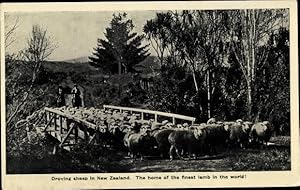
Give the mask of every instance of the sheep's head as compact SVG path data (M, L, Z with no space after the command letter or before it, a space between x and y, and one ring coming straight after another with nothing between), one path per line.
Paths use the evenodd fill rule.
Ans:
M243 120L241 119L237 119L236 122L240 124L244 123L243 122Z
M182 125L184 129L188 129L189 128L189 124L187 123L183 123L183 125Z
M215 124L216 123L216 119L214 118L210 118L207 122L207 124Z
M195 138L198 140L204 140L202 139L206 138L207 134L205 130L200 128L201 127L197 127L193 130Z
M107 131L107 126L104 125L99 127L99 132L102 133L106 133Z
M270 129L273 133L274 129L273 125L270 125L272 124L268 121L263 121L263 124L267 126L269 130Z
M250 131L253 124L252 122L244 122L242 125L243 131L248 134Z

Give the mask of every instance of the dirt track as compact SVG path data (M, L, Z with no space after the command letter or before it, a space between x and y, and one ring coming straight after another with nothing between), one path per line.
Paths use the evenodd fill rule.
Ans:
M18 159L12 158L8 158L8 173L94 173L111 172L115 173L124 172L161 172L210 171L260 171L291 170L290 156L290 146L282 145L280 146L270 146L263 148L257 148L242 150L241 149L224 151L213 157L203 157L195 159L176 160L162 159L158 157L147 157L143 160L138 159L134 160L128 157L126 151L106 150L99 151L99 149L89 150L83 150L80 152L65 152L62 154L53 155L49 154L47 158L39 159L34 157ZM281 138L275 140L282 142Z

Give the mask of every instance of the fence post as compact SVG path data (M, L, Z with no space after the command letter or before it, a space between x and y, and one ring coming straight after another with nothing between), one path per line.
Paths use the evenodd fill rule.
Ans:
M63 121L62 123L63 117L61 116L59 116L60 120L60 127L59 125L60 129L60 135L64 134L63 133Z
M145 113L141 112L141 120L144 120L144 114Z
M155 113L155 121L157 124L157 113Z
M48 119L48 113L49 112L45 111L45 123L47 123Z
M174 126L175 124L175 117L172 117L172 122Z
M74 129L74 131L75 143L79 142L78 141L78 124L76 122Z
M54 112L54 121L53 119L54 125L54 129L56 132L57 128L57 124L56 126L57 122L57 116Z

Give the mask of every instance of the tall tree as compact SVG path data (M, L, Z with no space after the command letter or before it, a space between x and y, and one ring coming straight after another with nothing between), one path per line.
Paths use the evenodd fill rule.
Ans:
M222 33L224 33L224 29L223 24L225 19L224 16L223 11L190 11L186 10L181 12L172 12L173 19L167 19L172 21L172 23L165 26L170 27L169 30L174 32L169 32L168 38L172 39L167 41L171 44L175 43L175 45L170 48L174 47L186 64L192 73L196 92L199 93L199 81L197 81L196 73L203 73L203 76L206 76L207 104L207 112L208 117L211 117L211 97L215 90L213 79L215 76L214 72L217 65L223 61L226 48L226 41L222 37Z
M259 70L258 69L256 75L260 80L256 80L256 92L253 97L256 103L254 107L255 111L257 114L257 119L263 120L267 120L271 121L274 125L277 132L282 132L282 130L289 129L290 116L290 107L289 100L290 96L289 73L289 32L287 28L282 27L278 31L273 33L270 37L267 44L258 51L263 54L263 50L267 48L270 49L269 55L264 65L261 66Z
M144 26L143 30L146 34L146 37L148 41L149 39L151 45L155 51L160 61L160 64L163 65L164 58L168 47L168 46L173 43L170 41L171 34L170 36L170 28L172 20L172 14L169 12L165 13L156 13L156 17L150 20L148 20Z
M102 39L98 39L98 44L94 51L93 56L89 57L91 64L95 66L99 67L112 74L116 73L120 74L134 71L134 66L144 60L149 55L148 50L148 45L141 45L144 39L144 35L137 35L137 33L131 31L135 28L131 19L127 19L127 13L118 14L114 14L109 27L106 28L106 32L104 34L107 40Z
M247 99L248 119L252 119L253 115L253 93L255 93L256 73L257 69L265 64L267 58L270 51L269 48L264 49L263 53L259 53L259 48L263 46L267 41L272 33L276 30L283 24L282 20L287 16L287 10L275 9L268 9L264 10L254 9L249 10L245 9L246 10L241 10L233 11L229 12L229 16L230 20L227 24L228 30L228 35L231 39L231 48L240 66L246 81L247 91Z
M196 70L199 70L204 73L206 80L207 102L207 114L209 119L212 115L212 102L211 100L216 86L215 82L216 70L226 61L227 55L227 49L226 51L227 42L222 35L225 31L224 24L226 17L223 11L214 10L204 11L199 10L197 11L186 11L185 15L185 23L188 23L191 29L196 32L194 39L198 41L195 48L197 56L201 61L197 61L195 64Z

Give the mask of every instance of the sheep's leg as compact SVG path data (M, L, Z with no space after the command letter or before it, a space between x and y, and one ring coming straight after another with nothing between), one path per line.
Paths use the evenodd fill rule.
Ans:
M190 161L192 153L192 148L190 144L188 147L188 158Z
M175 149L177 156L181 159L182 159L184 158L180 155L178 147L175 147Z
M183 148L181 151L181 156L184 157L184 153L185 153Z
M160 152L160 156L163 160L164 157L164 154L165 150L162 145L158 145L158 149Z
M172 144L169 151L170 159L171 160L173 160L174 156L173 158L173 154L174 146Z

